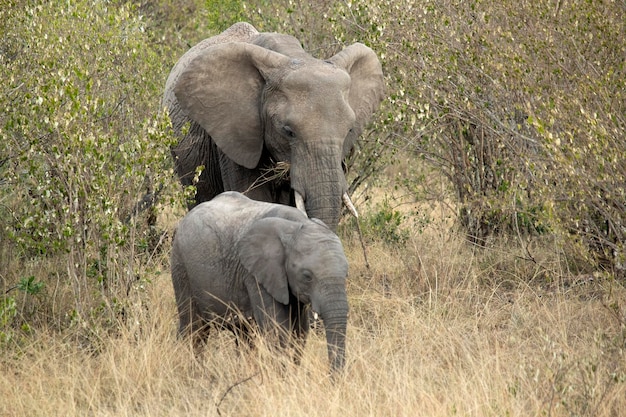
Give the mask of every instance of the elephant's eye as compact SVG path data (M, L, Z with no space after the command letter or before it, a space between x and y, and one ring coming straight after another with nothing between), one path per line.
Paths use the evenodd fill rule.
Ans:
M309 270L308 269L304 269L302 272L302 274L303 282L307 284L311 283L313 279L313 273Z
M296 136L295 132L287 125L286 125L284 126L283 127L283 131L286 136L290 138L295 138Z

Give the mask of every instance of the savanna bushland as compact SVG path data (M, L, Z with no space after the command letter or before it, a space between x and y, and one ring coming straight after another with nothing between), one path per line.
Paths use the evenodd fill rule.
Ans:
M302 415L449 416L618 416L626 414L626 83L626 4L622 1L363 0L334 2L173 0L60 2L2 0L0 22L0 416ZM386 75L387 97L347 164L350 189L361 215L358 221L346 216L338 229L350 261L348 361L344 374L329 379L323 332L313 331L299 367L260 345L253 351L238 351L230 334L216 334L199 358L188 343L176 340L176 312L169 274L169 251L172 234L192 189L182 190L174 177L169 147L175 141L160 102L166 77L174 63L189 47L243 19L264 30L293 34L316 57L327 57L357 40L377 51Z

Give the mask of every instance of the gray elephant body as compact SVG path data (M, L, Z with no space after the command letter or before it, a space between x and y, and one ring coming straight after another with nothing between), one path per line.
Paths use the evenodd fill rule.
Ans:
M348 190L341 162L352 150L356 140L383 98L383 79L381 66L374 52L364 45L355 43L328 60L319 60L306 53L294 37L273 33L260 33L248 23L237 23L221 34L203 41L190 49L173 68L167 80L163 103L169 110L173 126L181 139L172 150L178 175L183 185L193 185L197 167L205 166L196 185L195 203L206 201L225 190L244 192L253 199L292 205L300 195L308 215L321 219L335 231L340 216L342 197ZM289 176L270 175L277 162L286 162L290 168Z
M180 221L174 238L171 257L172 278L179 315L179 335L192 335L196 344L206 338L211 324L246 333L251 322L255 322L262 334L275 333L283 346L288 342L304 343L309 327L306 309L309 305L323 320L326 330L329 356L333 370L343 368L345 353L345 336L348 308L345 284L348 266L340 239L322 222L308 218L300 211L292 207L252 200L236 192L225 192L210 201L197 205Z

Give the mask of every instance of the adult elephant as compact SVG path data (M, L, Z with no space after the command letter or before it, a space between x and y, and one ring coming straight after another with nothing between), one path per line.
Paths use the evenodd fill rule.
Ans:
M195 204L208 200L225 190L239 191L256 200L297 206L311 217L319 218L335 231L339 221L343 201L350 205L342 162L351 151L358 137L383 98L383 76L381 66L374 52L363 44L354 43L328 60L318 60L304 51L295 37L274 33L260 33L248 23L237 23L219 35L200 42L183 55L169 75L164 93L164 105L168 108L173 126L181 140L172 149L177 174L183 185L196 185ZM280 171L277 167L289 167L289 174ZM197 179L197 167L205 167Z
M309 330L307 306L320 315L325 327L331 369L337 371L345 365L345 341L348 307L346 292L346 280L348 265L340 239L326 225L316 219L311 219L293 207L252 200L236 192L224 192L210 201L197 205L179 222L173 242L171 256L171 273L179 314L179 334L193 337L194 345L199 346L206 337L211 326L225 327L239 334L249 335L251 323L255 322L262 334L277 337L283 346L295 345L300 352Z

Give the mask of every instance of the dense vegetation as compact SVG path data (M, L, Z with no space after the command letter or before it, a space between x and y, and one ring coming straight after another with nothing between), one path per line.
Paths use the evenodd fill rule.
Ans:
M0 8L0 281L0 350L3 357L21 357L30 345L57 332L84 352L107 352L107 336L143 340L134 327L140 319L147 327L157 325L146 311L162 278L167 280L169 241L175 219L184 213L184 196L174 177L169 151L172 138L160 101L165 80L174 62L193 44L243 19L261 30L294 34L316 57L329 57L347 44L360 40L378 52L386 77L388 97L349 163L351 190L363 215L361 225L365 241L373 252L372 269L365 269L353 235L354 220L345 219L341 233L355 260L358 279L352 290L384 289L378 302L385 302L388 288L402 288L393 307L407 314L431 302L416 294L454 295L462 298L469 288L487 293L518 288L559 288L581 282L592 286L603 308L588 308L598 322L610 323L603 333L589 336L596 348L588 359L555 355L539 373L548 381L541 398L560 398L565 415L610 415L625 390L626 305L621 291L626 273L626 8L620 0L583 1L399 0L328 1L260 0L247 1L177 0L51 2L31 0L10 0ZM379 331L375 322L391 316L366 305L367 295L355 296L355 321L365 335ZM455 241L454 248L471 259L443 262L419 237L439 242ZM504 391L531 390L511 368L516 385L503 378ZM539 350L561 343L553 333L538 333L548 341ZM143 197L158 202L145 212L137 204ZM386 265L390 253L402 262L395 272ZM434 303L435 310L447 317L449 305ZM536 329L519 325L515 338ZM476 410L466 415L501 415L496 408L482 414ZM465 407L446 404L450 415ZM469 299L455 307L471 311ZM539 409L524 403L519 410ZM489 297L475 296L488 304Z

